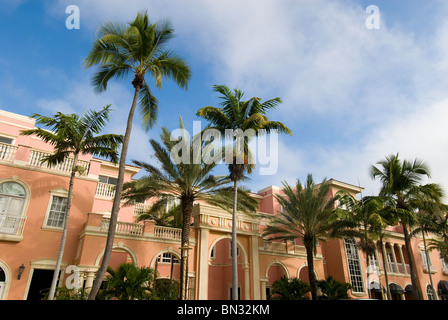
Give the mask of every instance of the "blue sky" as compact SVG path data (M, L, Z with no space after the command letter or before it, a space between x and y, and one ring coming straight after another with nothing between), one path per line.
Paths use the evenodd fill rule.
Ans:
M187 129L192 128L196 110L207 105L217 106L218 96L212 92L212 84L223 84L244 90L246 99L256 95L264 100L280 96L284 102L269 117L283 122L294 132L292 137L284 136L279 139L278 170L275 176L261 176L256 169L247 184L254 192L272 184L279 185L285 180L293 184L297 178L304 180L309 172L319 181L326 177L365 187L365 194L375 194L379 185L368 176L368 167L390 154L399 152L403 159L421 158L427 162L432 172L432 180L448 188L447 154L448 133L446 122L448 118L448 24L446 20L448 5L447 1L391 0L347 1L301 0L221 0L93 1L81 0L59 1L14 0L0 2L0 28L2 35L0 58L0 109L26 115L36 113L51 115L58 111L82 113L86 109L98 109L110 103L115 111L107 130L124 134L125 120L132 97L131 79L111 82L107 91L97 96L89 83L94 69L85 70L81 64L89 50L99 24L106 20L125 23L131 21L139 10L147 10L153 21L169 19L177 36L170 42L170 47L185 58L191 67L193 75L187 91L180 89L168 80L164 81L162 90L153 89L160 103L158 125L148 132L144 132L136 116L128 158L153 162L148 138L158 138L161 125L176 130L179 116L183 117ZM381 12L380 30L369 30L364 26L368 15L364 10L370 5L376 5ZM65 27L67 5L77 5L80 10L80 30L70 30ZM219 168L218 173L225 172L225 168Z

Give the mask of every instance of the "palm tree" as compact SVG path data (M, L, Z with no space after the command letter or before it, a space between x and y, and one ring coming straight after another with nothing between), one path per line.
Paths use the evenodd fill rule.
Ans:
M379 179L381 183L380 196L388 196L393 202L393 208L398 216L403 229L406 250L409 258L409 262L412 285L416 299L420 300L422 297L417 281L415 270L415 265L411 250L409 228L415 221L415 215L411 205L412 201L422 194L433 195L437 194L436 190L441 188L436 184L430 184L420 185L424 178L430 178L430 173L429 169L425 163L418 159L411 161L404 160L400 161L397 154L388 156L385 160L378 162L379 168L372 166L370 172L373 179ZM441 199L434 199L435 202Z
M376 242L376 238L380 239L381 250L383 258L383 262L386 284L388 288L388 281L387 270L385 264L385 254L383 251L382 241L384 236L384 229L388 226L393 224L392 217L389 211L385 210L385 199L380 197L374 196L362 197L359 201L351 194L344 191L339 191L336 195L336 199L339 203L338 211L341 218L354 222L359 226L359 238L358 247L363 251L366 256L367 262L367 266L370 266L370 257L374 255L377 247ZM369 298L371 294L370 290L368 290Z
M305 282L304 282L297 278L287 278L286 276L282 276L281 279L277 280L272 284L271 293L269 299L274 300L305 300L309 299L305 296L310 290L309 285Z
M256 136L266 133L268 134L275 131L292 135L291 131L283 123L276 121L270 121L266 115L267 111L274 109L282 102L279 97L262 102L259 97L253 97L247 101L242 101L244 93L240 90L234 88L233 93L226 85L213 85L214 91L220 93L222 101L220 108L209 106L204 107L197 111L197 116L204 118L210 123L208 129L216 129L224 136L233 140L234 145L232 159L226 159L226 164L228 164L229 176L233 184L234 195L232 219L232 235L231 252L236 253L237 249L236 221L238 182L242 180L246 171L250 175L255 166L248 145L252 137L246 136L243 141L234 136L239 132L253 134ZM237 255L232 253L232 300L238 300L238 290Z
M54 299L57 281L64 251L67 234L69 216L71 207L74 182L76 173L82 174L82 169L78 164L78 158L80 154L94 154L108 158L113 162L117 162L118 158L118 154L117 149L123 140L122 136L114 134L106 134L98 136L93 136L102 130L109 118L110 106L106 106L100 112L92 111L80 118L77 114L66 115L59 112L52 117L48 117L36 114L31 115L38 123L47 127L50 131L40 128L21 131L21 135L35 135L41 138L45 142L53 146L56 151L52 154L43 158L43 162L47 162L49 166L54 165L67 161L69 157L73 157L73 163L71 169L66 209L60 247L52 281L48 298L50 300Z
M336 237L353 236L353 228L357 225L344 219L340 219L338 213L334 208L335 198L329 197L330 186L328 182L324 179L321 184L316 185L311 174L308 174L305 186L304 187L298 179L295 188L283 181L285 197L277 195L275 197L284 210L271 218L269 223L263 234L264 236L268 236L270 240L276 240L293 241L297 239L302 240L306 250L309 281L313 300L317 300L317 285L314 270L314 262L313 258L316 253L316 247L319 239Z
M102 25L99 30L99 37L94 42L92 48L83 63L86 68L99 64L100 68L93 78L94 89L99 93L106 90L109 80L113 78L122 78L132 74L133 76L132 84L134 88L134 94L127 121L126 129L120 157L118 177L112 209L104 256L89 295L90 300L94 299L98 291L110 260L121 197L126 162L126 158L135 110L138 103L144 126L148 129L153 126L156 121L158 108L158 102L151 92L145 79L146 75L154 77L156 86L160 89L162 84L162 78L172 78L181 88L186 88L191 72L185 61L171 50L164 47L173 34L173 30L167 22L157 23L151 23L146 12L138 13L134 21L127 26L109 22Z
M181 262L181 276L180 283L181 293L180 300L185 300L187 296L188 254L191 218L194 203L199 200L227 209L231 207L232 189L228 186L231 180L227 177L217 177L212 174L212 170L217 166L217 161L211 161L209 165L202 161L202 154L196 153L193 147L201 137L196 136L191 140L185 135L179 140L171 141L171 133L163 126L161 137L162 144L154 140L150 140L154 153L155 158L160 162L161 169L141 161L133 161L136 165L140 166L146 171L147 175L139 179L126 183L124 187L123 197L127 202L140 201L152 198L157 199L153 206L154 210L165 207L173 197L180 200L180 206L182 213L182 236L181 245L182 249ZM258 203L247 191L239 188L238 193L241 199L237 207L242 211L248 213L256 211ZM187 153L187 163L174 161L171 155L172 149L180 145ZM184 126L181 119L180 126L184 133Z
M327 276L325 280L318 281L317 285L322 291L323 295L319 296L319 300L336 300L349 299L348 290L352 288L350 283L344 283L337 281L331 276Z
M130 300L147 300L152 298L151 289L152 291L152 283L154 279L154 269L147 267L138 267L131 263L123 263L118 266L117 271L108 266L108 272L109 274L106 278L105 288L101 294L101 298L105 299Z
M431 272L431 261L429 256L428 247L426 239L426 235L437 231L437 226L435 222L442 207L439 201L443 196L443 191L438 185L429 190L431 194L420 193L411 201L411 205L416 212L416 227L410 232L410 236L414 236L420 234L422 235L424 250L430 283L433 296L437 301L437 293L433 284Z

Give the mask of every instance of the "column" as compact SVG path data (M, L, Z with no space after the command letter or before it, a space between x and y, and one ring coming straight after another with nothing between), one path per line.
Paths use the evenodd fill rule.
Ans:
M394 244L390 246L392 247L391 248L393 260L395 267L396 273L400 272L399 271L396 257L395 250L395 244Z
M243 265L244 275L244 284L245 282L244 291L244 300L250 300L250 279L249 264L247 263Z
M198 289L197 287L198 295L198 300L206 300L208 295L208 254L208 245L209 229L205 228L201 228L200 231L199 257L198 280Z
M267 299L266 294L266 290L268 279L267 277L260 277L261 291L261 300L265 300Z
M90 293L91 288L92 288L95 276L95 272L85 272L87 276L86 277L85 289L86 293Z
M387 257L387 251L385 246L385 242L383 240L382 245L382 252L384 252L385 256L383 256L383 260L384 260L386 266L387 272L390 272L390 269Z
M258 236L254 235L251 237L252 253L252 259L253 289L253 299L256 300L260 300L260 283L259 262L259 251L258 240Z
M398 245L400 252L400 257L402 262L403 268L403 273L408 275L406 266L403 253L402 246L403 245L399 244Z

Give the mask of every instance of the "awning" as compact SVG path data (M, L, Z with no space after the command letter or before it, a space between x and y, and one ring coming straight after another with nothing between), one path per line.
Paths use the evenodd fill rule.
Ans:
M398 294L403 294L404 292L404 291L399 285L392 283L390 285L389 283L389 288L391 293Z
M448 281L441 280L440 282L439 280L438 287L438 291L441 293L439 294L448 295Z
M414 291L413 286L411 285L407 285L405 288L405 292L408 293L413 293Z
M380 284L378 282L374 281L372 281L369 286L369 290L372 292L382 293L381 292Z

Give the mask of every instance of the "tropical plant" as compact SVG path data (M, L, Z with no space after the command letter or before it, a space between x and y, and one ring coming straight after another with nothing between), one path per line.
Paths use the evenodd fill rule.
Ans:
M297 278L287 278L286 276L282 276L281 279L274 281L271 288L271 293L269 299L272 300L308 300L308 296L307 298L306 295L310 290L310 286L305 282Z
M154 269L147 267L138 267L132 263L121 263L116 270L110 267L107 270L109 274L105 278L106 282L105 283L104 288L99 296L100 299L108 300L112 299L115 300L147 300L152 299L152 284L154 277Z
M314 256L316 253L316 247L319 239L323 240L334 237L351 237L357 233L352 230L357 225L352 222L345 219L340 219L337 210L334 209L335 198L329 197L330 185L325 179L318 186L314 181L312 175L308 174L304 187L298 179L295 188L283 181L283 188L284 196L275 195L276 199L283 208L283 211L272 217L263 234L271 240L293 241L297 239L301 239L306 249L308 273L312 299L317 300L317 286L314 268Z
M94 154L108 158L113 162L118 161L118 156L117 149L123 140L122 136L114 134L105 134L96 136L104 127L109 119L110 106L106 106L100 111L91 111L82 117L75 114L63 114L59 112L52 117L48 117L37 114L32 115L38 124L45 126L48 130L41 128L20 131L22 135L34 135L40 138L54 147L54 153L42 158L42 162L52 166L63 162L73 157L69 183L67 200L61 240L60 246L50 289L48 296L48 300L53 300L55 295L56 285L62 261L67 236L68 222L70 213L75 177L77 173L83 174L83 168L78 165L78 157L83 154Z
M155 281L154 290L153 288L154 299L159 300L174 300L178 299L179 289L179 283L177 280L167 279L158 279Z
M388 289L388 277L385 262L385 255L383 248L384 229L394 223L393 217L385 204L387 199L375 196L363 197L359 200L349 193L340 190L336 195L336 199L339 205L337 210L341 218L356 223L359 230L359 238L358 247L365 253L367 261L367 265L371 266L370 259L375 253L377 246L376 241L379 237L383 260L383 264L386 283ZM376 271L376 265L374 270L370 269L370 272ZM369 298L371 293L368 289Z
M139 179L126 183L124 187L123 197L129 203L151 199L156 199L151 210L158 210L166 207L167 203L174 198L180 200L180 206L182 213L182 234L181 245L182 249L181 262L181 272L180 283L182 300L186 299L187 287L189 239L192 213L195 201L202 201L228 210L231 206L233 191L229 186L230 180L227 176L217 177L212 174L212 170L217 166L217 161L212 161L208 164L203 161L205 154L195 151L196 143L203 144L200 137L196 136L191 139L184 134L180 140L171 140L171 132L163 126L161 137L162 144L152 139L150 143L154 150L154 156L160 162L161 170L151 164L139 161L133 161L136 165L140 166L146 171L146 175ZM256 211L258 203L247 191L240 188L237 192L241 198L238 204L238 209L248 214ZM172 152L177 149L182 150L184 161L176 161L172 156ZM180 129L185 133L184 125L180 118Z
M104 255L89 296L90 301L95 298L105 274L111 255L121 197L127 154L135 110L138 103L144 126L147 130L155 124L158 111L158 101L152 94L145 78L148 75L154 77L157 88L161 89L162 78L170 78L182 88L186 88L191 74L190 68L183 59L170 49L164 48L173 35L173 31L168 22L156 23L150 22L146 12L140 12L128 26L109 22L103 24L98 31L99 38L94 41L93 45L84 62L86 68L99 64L100 68L93 78L93 86L98 93L105 91L111 78L123 78L129 75L133 76L132 84L134 89L134 94L128 117L120 158L118 176Z
M255 166L253 157L250 151L249 144L250 140L256 136L270 133L275 131L292 135L291 131L281 122L269 120L266 114L270 110L274 109L282 102L279 97L262 102L259 97L253 97L246 101L242 101L244 93L240 90L234 88L233 93L226 85L214 85L213 90L221 94L221 107L207 106L198 110L196 115L209 121L209 125L207 129L213 129L218 130L223 137L232 139L233 147L231 160L226 157L230 178L233 183L234 194L232 220L232 243L231 241L232 252L237 252L236 215L238 198L237 194L238 190L238 182L242 180L245 172L251 174ZM232 254L232 300L238 300L238 291L237 256ZM242 138L245 133L247 135Z
M410 235L410 227L416 222L416 216L412 206L415 201L423 195L434 197L438 194L441 189L437 184L421 184L424 178L430 178L430 171L427 165L422 161L416 158L414 161L400 160L398 154L388 156L383 160L377 163L380 167L372 166L370 170L371 177L374 179L379 179L381 183L381 188L378 196L387 196L392 203L391 207L399 219L401 225L402 225L406 249L409 261L411 280L415 296L418 300L422 299L422 295L418 286L415 270L415 263L411 252ZM433 198L433 201L440 202L440 198Z
M430 270L431 266L431 258L430 260L426 235L437 232L438 230L436 221L441 210L443 210L443 205L438 200L443 197L443 191L439 188L431 188L430 192L435 192L436 194L429 194L423 193L415 197L411 202L411 206L414 207L416 214L416 220L415 227L411 230L410 235L412 237L421 234L423 242L425 258L427 266L431 289L433 293L433 297L437 300L437 293L434 287L432 277Z
M328 276L325 280L321 280L317 282L317 286L321 289L322 295L318 297L321 300L336 300L349 299L348 290L352 289L350 283L343 283L336 280L331 276Z

